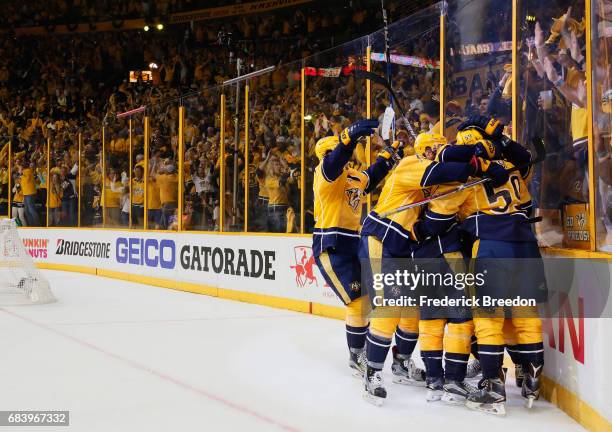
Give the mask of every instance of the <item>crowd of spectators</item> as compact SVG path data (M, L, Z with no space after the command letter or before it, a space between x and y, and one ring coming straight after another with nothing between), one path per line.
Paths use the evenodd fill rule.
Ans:
M171 27L163 32L125 31L62 35L5 37L0 42L0 129L3 157L0 161L0 213L12 213L25 225L75 225L79 219L82 226L127 225L130 206L135 206L132 223L142 227L143 217L138 218L144 186L129 184L131 164L133 179L144 167L144 126L141 114L132 117L132 152L128 119L116 119L116 114L145 104L150 121L150 151L146 176L150 214L148 226L166 229L177 227L178 105L186 107L185 141L186 183L184 226L204 230L219 229L221 193L226 201L225 229L239 229L244 222L243 183L233 180L244 176L244 125L235 139L233 97L227 96L225 139L226 188L220 192L220 106L217 85L236 74L236 59L241 57L244 73L270 65L289 65L251 82L251 93L249 182L254 216L250 218L253 229L296 230L296 217L290 215L287 229L288 198L295 203L299 157L299 63L290 63L341 41L379 27L379 13L358 7L340 15L334 5L315 2L308 9L296 8L249 16ZM60 8L57 16L70 16L69 10L92 11L93 2L49 2L44 9L36 2L25 2L18 5L5 5L14 24L30 25L29 19L49 20L48 14ZM261 206L258 197L275 174L279 182L294 189ZM129 71L152 70L152 82L128 82ZM147 2L112 2L111 8L128 9L139 15ZM32 166L35 195L23 190L24 170ZM172 7L198 7L198 2L167 2ZM280 215L280 222L266 216L268 206ZM7 142L11 141L11 173L9 170ZM13 209L7 209L9 192ZM241 149L234 153L234 140ZM81 207L77 207L79 188Z
M243 230L246 222L248 231L295 232L301 227L301 161L305 162L305 231L312 229L312 172L317 163L313 148L317 140L366 115L365 82L350 75L306 77L305 146L301 155L300 69L304 65L316 68L365 67L364 52L341 49L310 57L339 42L379 28L381 22L378 9L352 8L350 14L336 14L333 7L314 2L320 13L301 9L172 27L161 33L130 31L61 36L5 38L0 44L0 135L12 141L12 171L9 175L6 158L0 158L0 212L6 213L8 177L12 175L12 212L26 225L43 224L48 194L50 226L77 224L77 193L81 193L80 221L83 226L142 226L146 217L150 228L175 229L179 223L178 204L182 200L184 229L217 230ZM485 83L457 99L450 80L448 84L445 132L451 138L458 119L476 113L500 116L511 128L517 126L522 143L543 132L551 158L536 172L532 188L535 204L545 218L544 229L559 233L559 213L565 203L588 203L587 177L585 51L583 13L574 12L563 2L555 8L528 10L537 20L521 28L520 98L519 125L512 125L510 91L513 78L507 52L448 58L447 71L451 77L478 63L498 72L485 74ZM409 120L414 131L439 131L439 70L429 67L396 66L392 68L393 85L409 110ZM423 19L420 25L413 23L406 38L398 37L392 44L393 53L437 61L439 53L438 29ZM249 80L248 118L245 122L244 85L236 107L235 88L222 90L218 85L236 74L236 59L241 58L244 73L271 65L279 66L273 73ZM508 10L492 11L478 42L503 42L509 32ZM143 113L118 120L114 114L145 105L150 122L149 160L145 161ZM372 116L381 117L389 101L385 90L373 85L371 96ZM179 105L184 106L184 172L178 173L178 133ZM152 82L128 82L128 71L146 69L152 64ZM412 137L402 119L397 123L397 134L410 148ZM372 161L383 144L375 135L370 146ZM363 166L369 158L362 147L352 163ZM47 177L46 141L50 141L50 181ZM225 93L225 125L221 124L221 92ZM167 2L177 7L199 7L195 2ZM184 197L177 196L180 174L184 181ZM374 71L384 74L384 64L373 62ZM390 2L393 18L402 13ZM149 214L144 215L145 188ZM598 66L605 78L607 63ZM603 144L602 160L610 156ZM220 179L221 165L225 166L225 179ZM556 244L559 239L539 236ZM456 39L462 43L469 39L460 35ZM102 125L105 149L102 157ZM219 214L224 199L225 215ZM225 141L220 143L223 128Z

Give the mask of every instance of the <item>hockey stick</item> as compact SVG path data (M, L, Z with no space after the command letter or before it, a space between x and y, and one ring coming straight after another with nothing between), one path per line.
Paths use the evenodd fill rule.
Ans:
M389 51L389 44L388 21L387 12L384 5L384 0L381 0L381 6L384 28L384 53L386 65L386 76L387 88L391 89L391 65ZM395 123L394 118L391 126L392 138L394 142L396 137L395 128ZM393 101L395 98L395 96L389 92L390 100L390 105L393 106Z
M403 106L400 102L396 94L390 84L385 78L374 73L370 71L366 71L359 69L355 69L353 72L355 77L369 80L374 83L378 84L382 86L387 90L391 97L391 102L396 107L404 121L409 132L414 139L416 139L417 135L411 125L405 110Z
M390 210L379 215L382 219L390 216L413 208L422 206L432 201L452 195L462 191L485 183L491 180L490 178L481 178L481 179L465 183L452 190L431 196L427 198ZM510 173L538 164L546 159L546 152L542 138L535 138L532 140L536 153L536 158L523 166L518 166L506 171Z

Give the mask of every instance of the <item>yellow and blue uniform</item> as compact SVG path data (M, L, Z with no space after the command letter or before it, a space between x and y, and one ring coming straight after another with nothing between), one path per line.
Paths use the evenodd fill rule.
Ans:
M313 184L315 200L314 204L315 226L313 233L313 254L322 273L330 286L341 300L346 304L362 296L361 285L361 270L357 252L359 245L359 232L362 207L362 198L385 177L390 168L381 157L372 166L362 171L347 166L353 150L340 143L338 137L326 137L332 144L336 144L333 151L324 157L320 164L315 168Z
M341 136L330 136L320 139L314 150L321 163L315 168L313 184L315 227L313 234L313 253L317 264L325 280L335 293L347 307L345 320L347 343L352 357L363 351L368 324L369 304L361 289L361 268L357 251L359 243L359 230L363 196L371 191L387 174L393 166L386 157L379 157L373 165L361 171L348 166L358 142L345 130ZM365 136L369 130L366 126L360 135Z
M464 307L444 308L426 307L420 307L419 338L422 359L426 367L427 377L443 378L462 382L465 378L468 360L471 350L474 326L470 309ZM433 270L444 274L451 272L467 274L468 270L465 260L463 239L459 232L456 214L473 192L467 189L430 202L418 227L419 235L428 237L414 256L430 258L441 258L432 261L432 264L443 268ZM437 287L436 297L440 298L447 297L451 298L470 297L465 289L459 290L453 288ZM439 186L434 193L441 194L456 188L460 183ZM444 368L442 361L444 356Z
M441 149L439 160L432 161L420 155L408 156L401 160L396 168L386 181L377 204L367 217L362 228L359 251L362 262L362 279L366 284L371 298L381 293L375 290L373 282L374 273L394 273L399 264L390 258L411 258L419 248L414 228L419 219L421 210L417 207L386 217L380 216L386 212L421 200L431 193L431 186L459 181L464 183L473 172L473 168L467 162L474 153L463 155L463 149L456 150L446 146ZM417 308L393 308L386 306L376 308L371 320L366 349L369 366L375 369L382 369L394 332L397 345L395 357L402 361L409 360L418 340L419 313ZM454 162L451 153L459 151L466 162Z
M475 258L474 273L487 272L486 284L476 290L477 298L487 295L497 298L535 298L539 303L546 300L545 277L538 245L528 220L531 208L531 198L527 189L527 183L531 172L511 173L509 182L497 188L478 186L473 192L471 201L462 211L462 228L476 238L471 256ZM505 342L504 333L505 321L511 321L514 331L514 344L507 347L514 362L522 365L527 371L532 364L539 370L543 364L542 324L535 308L516 308L506 311L499 308L489 313L479 309L474 311L475 332L478 342L478 351L485 378L496 378L502 365ZM503 161L505 168L514 167L510 162Z
M530 153L517 143L510 142L504 150L506 160L495 161L508 170L521 166L525 167L510 173L507 183L493 188L488 182L451 196L447 199L431 201L420 228L429 235L445 231L454 222L455 213L461 222L461 227L474 241L471 257L475 259L473 270L475 274L486 273L485 284L476 288L476 297L487 295L501 299L517 296L536 298L539 302L545 300L545 280L537 242L528 223L531 209L531 198L527 186L532 173L529 163L531 159ZM505 311L498 308L489 314L480 309L474 310L474 325L484 378L497 378L503 362L504 343L509 344L507 348L516 364L534 365L539 369L543 363L543 352L541 322L535 309L527 308ZM513 340L504 339L504 329L510 327L514 330ZM529 258L519 262L513 258ZM508 311L510 316L505 320Z

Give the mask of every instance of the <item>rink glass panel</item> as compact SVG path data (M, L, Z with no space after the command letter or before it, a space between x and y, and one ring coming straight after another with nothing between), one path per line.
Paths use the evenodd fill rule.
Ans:
M366 80L355 78L351 72L355 68L366 69L368 38L364 37L304 59L304 74L305 78L304 95L304 146L305 168L305 233L312 233L314 226L313 206L314 202L313 185L314 171L319 162L315 154L316 141L330 134L339 134L343 128L360 119L366 118L367 110L367 101ZM368 159L365 139L357 147L349 164L357 169L366 169ZM366 212L366 199L363 203L363 211Z
M226 103L224 119L225 123L224 146L224 158L222 162L224 166L224 204L223 231L230 232L237 232L244 231L244 167L245 159L244 155L245 143L245 81L223 88Z
M103 130L101 128L95 130L85 129L82 134L81 141L80 168L81 174L80 227L102 227L102 182L103 178L102 171L102 148Z
M130 121L131 152L127 152L131 162L129 169L130 174L129 185L130 219L130 227L136 229L144 229L144 140L145 136L144 125L144 112L131 116Z
M80 136L79 129L67 127L57 132L50 130L47 137L49 146L49 166L45 168L44 174L41 178L41 189L43 178L49 177L48 182L44 185L45 193L48 197L47 202L49 215L47 220L48 226L57 226L78 227L78 187L80 174L79 163L79 144Z
M126 202L129 198L130 171L129 168L129 140L130 136L129 125L129 119L125 117L108 122L104 128L105 132L104 137L104 190L103 195L104 227L118 227L127 228L129 224L128 221L129 206Z
M152 106L147 112L150 117L150 132L147 193L148 207L148 228L160 230L178 230L178 148L179 124L178 120L179 112L179 102L174 100Z
M407 119L402 119L399 110L395 108L396 114L395 137L405 143L405 154L412 154L414 138L408 127L409 124L415 134L438 129L440 93L440 6L435 5L389 25L388 35L391 64L389 70L384 58L385 44L385 33L383 28L370 36L371 54L371 71L385 77L390 74L392 86L407 114ZM370 101L371 117L381 120L385 109L391 103L388 93L381 85L371 84ZM381 135L377 134L370 139L371 152L370 159L373 163L384 146ZM376 204L380 190L385 182L381 183L371 194L372 206Z
M184 133L184 161L183 230L212 231L219 231L217 219L219 213L220 195L220 167L219 163L220 117L220 97L221 91L219 87L214 87L199 94L182 99L185 108Z
M507 125L506 132L510 136L512 115L512 94L509 79L511 75L512 57L512 2L505 0L478 0L469 2L463 1L448 1L445 19L445 113L445 133L449 139L454 140L461 117L467 117L471 115L494 115L502 120ZM486 95L495 95L493 112L487 111L487 104L491 98ZM505 87L501 87L499 94L495 93L506 74Z
M572 7L570 19L574 21L568 34L575 34L578 55L586 57L584 27L580 24L585 17L584 2L561 0L546 2L525 0L519 2L517 24L518 29L517 46L519 63L517 139L520 143L529 143L535 138L543 138L547 153L547 159L535 168L530 188L536 215L543 216L543 222L536 224L535 229L540 245L584 249L590 249L588 158L589 154L587 97L585 76L573 58L570 37L553 36L560 19ZM565 84L553 84L559 79Z
M279 232L300 233L301 196L301 61L281 66L271 73L259 76L248 81L248 151L247 158L248 206L247 231L252 232Z
M593 146L595 167L595 185L596 233L597 249L606 252L612 252L612 158L611 139L612 87L610 83L610 64L612 53L612 29L610 25L610 3L599 0L593 0L591 12L592 89L593 133L594 142Z

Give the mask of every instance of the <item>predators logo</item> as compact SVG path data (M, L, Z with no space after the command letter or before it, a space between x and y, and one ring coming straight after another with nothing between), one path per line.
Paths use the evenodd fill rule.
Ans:
M349 188L351 189L346 189L346 193L349 206L351 207L354 212L356 212L360 204L361 196L361 190L358 188Z

